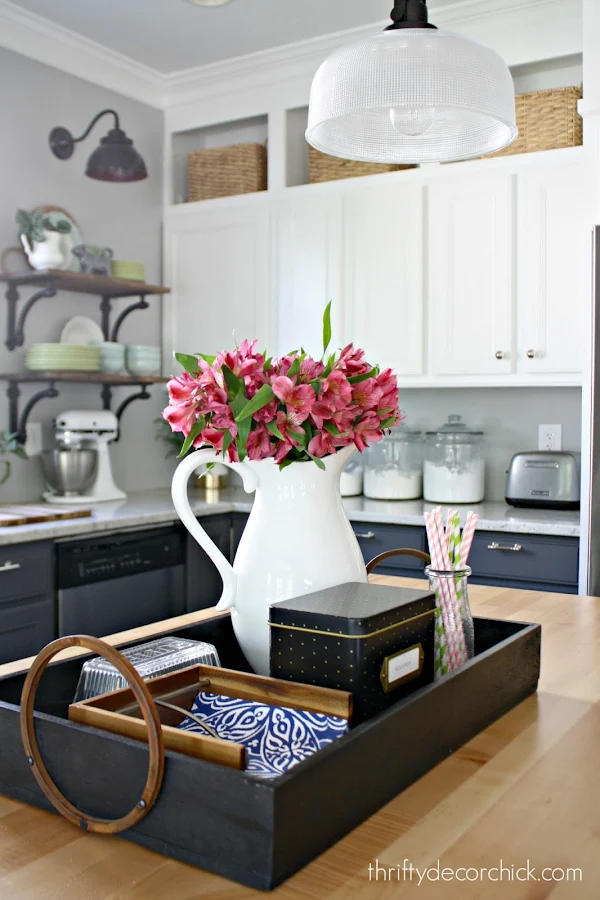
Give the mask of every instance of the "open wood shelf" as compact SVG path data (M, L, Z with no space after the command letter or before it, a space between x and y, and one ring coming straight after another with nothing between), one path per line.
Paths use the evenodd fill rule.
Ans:
M44 382L49 381L80 383L94 383L108 385L119 386L166 383L169 379L162 376L143 376L80 372L59 372L46 371L42 372L10 373L0 373L0 381L10 381L22 383Z
M46 284L50 279L54 283L55 289L115 298L119 297L168 294L171 290L167 287L148 284L136 281L70 271L53 269L45 271L30 271L14 274L0 275L0 283L11 283L17 286L33 286Z

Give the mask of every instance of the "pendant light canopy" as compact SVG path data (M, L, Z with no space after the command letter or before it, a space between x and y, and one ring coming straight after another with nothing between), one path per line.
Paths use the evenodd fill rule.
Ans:
M426 0L396 0L392 16L393 23L384 33L339 49L322 64L314 79L311 91L306 140L315 148L327 154L351 160L405 164L454 161L476 157L502 149L517 138L514 86L510 70L496 52L472 40L428 24Z

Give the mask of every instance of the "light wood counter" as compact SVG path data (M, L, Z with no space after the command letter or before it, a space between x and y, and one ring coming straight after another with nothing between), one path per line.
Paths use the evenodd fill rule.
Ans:
M393 900L406 897L424 900L470 900L476 898L527 900L598 898L600 886L600 599L473 586L469 591L475 615L541 623L543 627L540 692L517 707L397 797L383 809L273 893L279 900ZM17 900L193 900L204 897L238 900L266 895L157 855L118 838L85 834L53 815L0 797L0 898ZM438 863L441 868L515 866L535 866L538 879L544 867L582 869L583 881L507 881L422 881L398 878L397 867L407 860L420 870ZM369 863L394 870L393 881L369 880ZM114 639L111 643L153 634L153 626ZM422 582L374 577L380 583L422 586ZM24 668L21 664L0 667L0 675Z

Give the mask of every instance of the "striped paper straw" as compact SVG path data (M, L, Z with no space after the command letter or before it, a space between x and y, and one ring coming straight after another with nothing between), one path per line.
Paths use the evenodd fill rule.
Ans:
M456 631L453 625L453 606L451 592L451 588L446 579L439 579L440 589L439 603L445 631L450 667L451 671L459 665L460 656ZM441 509L437 508L432 513L426 514L427 529L432 553L433 568L442 571L449 571L450 567L447 544L445 538L442 519Z
M448 674L452 669L452 663L447 638L447 630L444 622L443 603L438 580L436 588L435 640L434 645L434 675L436 679ZM424 517L428 538L432 564L432 568L436 568L439 563L433 513L426 512Z
M459 562L461 569L466 566L474 535L477 523L479 517L477 513L469 511L466 521L465 527L463 531L462 540L459 553Z
M443 581L446 597L449 626L451 634L448 642L454 646L455 654L455 667L462 665L467 659L465 637L459 601L454 580L446 577ZM449 524L450 531L444 535L442 512L440 507L436 511L436 519L438 532L442 541L444 571L450 571L455 567L453 561L454 553L460 540L460 521L457 511L452 510L453 519Z

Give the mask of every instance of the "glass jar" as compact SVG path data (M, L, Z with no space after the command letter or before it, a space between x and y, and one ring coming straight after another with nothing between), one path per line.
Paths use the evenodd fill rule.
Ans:
M361 495L363 488L363 466L360 457L353 456L347 463L342 471L340 479L340 492L342 497L349 497Z
M393 500L406 500L417 499L422 496L422 447L421 432L411 430L402 424L392 429L390 434L378 443L370 446L364 453L364 470L363 491L365 496L372 499Z
M431 591L435 593L436 602L435 649L434 675L436 679L443 677L473 658L475 653L474 624L468 596L468 579L473 571L468 567L451 571L441 571L429 566L424 571L429 580Z
M458 415L450 415L447 423L435 431L427 432L426 439L424 471L424 499L429 502L450 504L479 503L484 499L485 465L483 454L483 432L470 429Z

